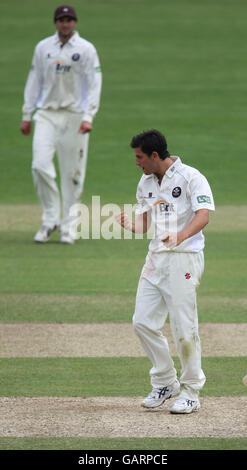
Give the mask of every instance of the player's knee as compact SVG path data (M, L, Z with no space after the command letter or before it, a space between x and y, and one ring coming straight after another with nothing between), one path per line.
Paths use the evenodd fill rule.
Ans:
M32 165L32 174L35 182L38 179L44 179L46 180L50 178L54 179L56 176L56 174L54 170L50 168L45 168L43 167L45 166L38 162L37 162Z
M143 330L144 328L145 330L145 325L139 320L138 319L135 314L133 317L132 323L133 327L133 328L136 334L140 334Z
M41 166L37 164L33 165L32 166L32 172L33 176L35 176L39 174L42 170Z
M138 322L135 315L134 315L132 319L132 324L134 331L138 328Z

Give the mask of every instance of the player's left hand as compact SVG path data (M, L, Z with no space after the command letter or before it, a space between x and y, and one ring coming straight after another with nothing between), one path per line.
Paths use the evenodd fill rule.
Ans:
M88 132L91 132L92 128L92 123L91 123L87 121L82 121L82 123L81 124L78 132L84 134Z
M161 240L165 245L167 248L172 249L179 245L182 241L180 238L179 233L175 232L167 232Z

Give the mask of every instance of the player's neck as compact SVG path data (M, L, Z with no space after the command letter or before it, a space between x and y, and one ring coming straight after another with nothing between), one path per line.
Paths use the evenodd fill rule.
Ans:
M70 38L74 35L74 31L73 31L67 35L63 34L59 32L58 35L59 33L59 38L63 45L68 42Z
M174 161L172 158L168 157L163 160L161 160L159 170L155 173L158 179L160 185L163 178L164 175L168 169L174 162Z

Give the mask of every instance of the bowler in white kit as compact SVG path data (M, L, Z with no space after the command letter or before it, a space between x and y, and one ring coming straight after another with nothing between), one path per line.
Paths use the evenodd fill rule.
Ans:
M146 261L142 270L137 291L133 326L152 365L150 372L152 391L142 402L142 407L153 408L161 405L168 399L176 396L175 400L169 407L170 413L190 413L200 409L199 393L205 382L206 378L201 366L201 350L198 326L196 291L204 269L204 236L202 230L209 221L209 211L215 210L213 196L208 181L198 170L182 163L179 157L170 155L165 137L158 130L148 130L132 138L131 145L135 153L136 163L143 171L137 190L136 216L134 222L130 221L125 211L118 215L117 220L123 227L137 233L146 233L152 221L154 228L154 236L150 243ZM167 340L161 331L167 318L168 314L173 337L181 365L181 373L179 381Z
M41 243L47 242L53 231L59 228L60 232L60 239L62 243L75 243L69 232L70 217L69 212L71 206L79 201L83 190L87 163L89 135L92 129L92 122L99 108L102 82L100 62L97 52L93 44L79 36L75 28L77 24L77 16L73 7L62 5L55 10L54 17L54 23L57 31L54 35L40 41L35 48L31 69L29 73L24 93L23 117L20 127L24 135L30 135L32 115L34 111L33 119L35 123L33 142L33 150L32 171L34 183L40 202L42 210L42 226L35 235L34 240ZM56 181L56 172L53 160L55 153L57 154L60 173L61 187L62 211L60 207L60 194Z

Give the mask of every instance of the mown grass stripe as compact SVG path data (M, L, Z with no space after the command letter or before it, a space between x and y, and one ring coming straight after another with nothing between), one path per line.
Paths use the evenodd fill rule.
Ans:
M1 231L22 231L27 232L31 230L35 231L40 222L41 216L41 209L39 205L35 204L0 204L0 221ZM209 232L224 232L238 230L247 230L247 205L236 206L232 205L221 205L217 207L217 211L210 214L210 223L205 230ZM93 214L91 204L87 204L87 205L91 220ZM231 217L233 213L235 217Z
M69 396L87 397L94 396L143 396L150 392L150 381L148 373L151 367L150 361L146 357L136 358L123 357L111 358L93 357L95 358L12 358L0 359L0 372L1 376L0 387L0 396L25 396L29 397L46 396L56 396L60 397ZM233 357L203 358L202 364L207 380L200 394L207 396L247 396L247 388L242 384L242 379L246 374L246 357L237 358ZM180 366L178 359L174 356L174 362L179 374Z
M25 322L42 323L96 323L113 322L122 323L126 322L130 323L133 315L135 302L135 290L133 287L133 292L125 291L117 293L112 292L90 291L85 291L82 284L81 293L77 295L61 293L35 293L31 292L27 293L0 293L0 304L1 322L10 323ZM245 323L247 316L247 297L242 295L219 295L218 293L202 294L199 288L198 297L198 306L199 318L201 322L222 323Z
M16 323L0 324L0 357L87 357L119 357L123 356L136 357L146 357L140 343L134 332L131 323L112 323L107 323L60 324L44 323ZM242 357L247 355L247 323L241 324L222 324L200 323L200 335L202 346L202 353L204 357L213 356L237 356ZM162 331L168 340L172 356L177 354L171 332L170 325L166 324Z

